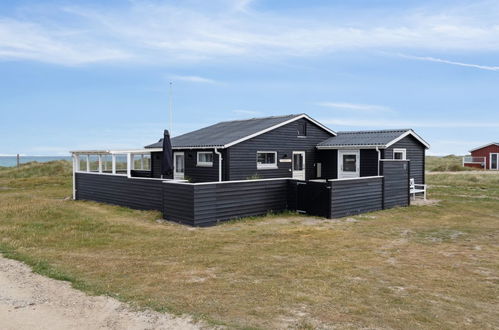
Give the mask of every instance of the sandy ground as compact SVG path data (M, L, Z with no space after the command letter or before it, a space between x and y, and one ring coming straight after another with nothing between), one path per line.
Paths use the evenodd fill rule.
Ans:
M55 280L33 273L29 267L19 262L5 258L0 255L0 329L6 330L15 329L111 329L198 329L202 327L186 317L176 317L171 315L149 311L135 311L125 304L109 297L97 296L89 296L84 293L72 288L68 282Z

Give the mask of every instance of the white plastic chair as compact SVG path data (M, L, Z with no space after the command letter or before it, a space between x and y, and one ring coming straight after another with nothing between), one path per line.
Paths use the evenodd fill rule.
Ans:
M416 198L416 194L423 193L424 200L426 200L427 194L427 185L425 184L415 184L415 180L414 178L410 178L410 193L413 197L414 201Z

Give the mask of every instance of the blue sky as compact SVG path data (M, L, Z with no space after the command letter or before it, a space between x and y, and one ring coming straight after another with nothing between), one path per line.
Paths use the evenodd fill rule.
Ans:
M63 1L3 1L0 5L0 154L67 155L68 150L83 149L134 148L156 141L168 125L168 83L173 80L174 108L173 136L223 120L305 112L336 131L393 128L413 128L432 145L431 154L463 154L472 147L499 140L499 1L397 1L393 0L307 1L246 0L180 1Z

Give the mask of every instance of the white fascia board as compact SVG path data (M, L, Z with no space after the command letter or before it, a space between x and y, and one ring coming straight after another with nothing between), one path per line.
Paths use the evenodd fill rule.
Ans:
M330 150L353 149L376 149L376 148L380 149L384 149L385 147L386 146L376 145L345 145L343 146L317 146L316 148L320 150Z
M218 149L222 149L226 147L224 146L200 146L192 147L194 146L188 147L176 146L178 147L172 147L173 150L203 150L203 149L207 150ZM162 148L159 148L159 151L162 151Z
M232 146L260 135L293 122L300 119L305 118L323 129L335 136L338 134L313 119L307 115L303 114L298 116L268 128L245 137L227 144L223 146L223 148L227 148Z
M411 135L417 140L420 142L428 149L430 148L430 145L417 134L411 129L412 130L409 130L395 139L389 142L385 147L386 148L387 148L406 137L410 135Z
M499 146L499 143L495 142L494 142L492 143L491 143L475 148L469 151L470 153L476 151L490 146L495 145Z

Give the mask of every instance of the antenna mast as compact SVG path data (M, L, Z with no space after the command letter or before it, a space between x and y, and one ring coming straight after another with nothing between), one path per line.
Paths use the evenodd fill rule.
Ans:
M170 81L169 84L169 128L170 136L172 133L172 125L173 111L172 106L173 108L172 91L172 81Z

